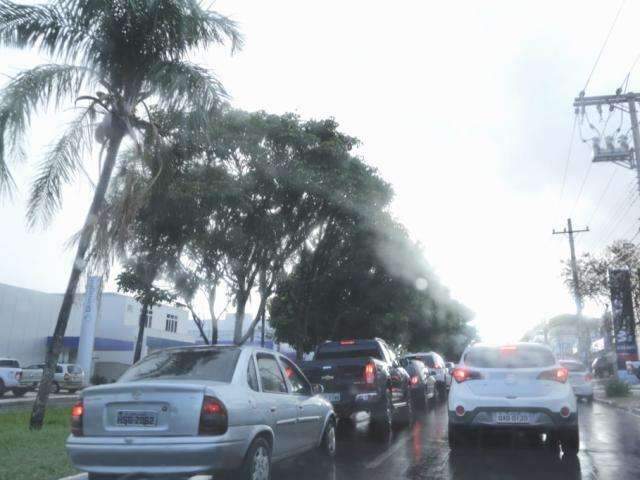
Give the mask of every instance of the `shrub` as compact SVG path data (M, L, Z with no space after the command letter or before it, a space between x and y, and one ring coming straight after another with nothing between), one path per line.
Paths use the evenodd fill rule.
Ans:
M630 387L628 383L615 378L613 378L607 382L605 390L607 397L624 397L630 395Z

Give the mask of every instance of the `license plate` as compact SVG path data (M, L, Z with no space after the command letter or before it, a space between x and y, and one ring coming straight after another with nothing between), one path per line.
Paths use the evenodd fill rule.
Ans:
M529 413L517 412L495 412L495 422L498 424L527 424L531 423L531 417Z
M135 411L118 411L117 414L116 424L120 426L157 427L157 415L155 412Z
M323 393L322 396L327 400L331 402L339 402L341 399L341 394L339 393Z

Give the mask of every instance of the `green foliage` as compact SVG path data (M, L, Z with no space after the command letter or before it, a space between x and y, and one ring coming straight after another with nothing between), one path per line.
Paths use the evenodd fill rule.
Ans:
M78 473L71 464L65 450L65 440L69 433L70 407L51 407L47 412L43 428L37 431L29 430L27 427L30 411L19 411L9 410L0 412L0 459L2 459L0 470L0 480L31 480L35 479L52 480Z
M74 98L83 111L80 118L46 155L32 188L28 214L31 225L38 220L47 221L60 205L62 185L71 181L82 166L83 155L91 141L86 129L95 131L97 140L103 144L122 135L150 137L156 128L148 117L149 103L173 110L191 109L194 121L206 123L210 111L218 107L225 93L221 85L210 72L184 60L191 50L230 41L233 50L243 43L233 21L217 13L206 10L195 0L163 0L151 2L144 0L57 0L45 5L21 5L8 0L0 0L0 46L36 49L62 63L42 65L23 72L11 79L0 95L0 192L12 189L13 181L9 167L9 159L23 157L22 143L32 115L49 106L59 109Z
M125 266L116 279L118 290L127 293L132 293L135 299L142 304L151 307L157 304L171 302L175 300L175 294L169 291L153 285L155 279L155 275L149 271L153 266L143 261L133 261Z
M625 397L631 395L630 385L626 382L620 380L616 378L612 378L606 383L605 388L605 392L608 397Z

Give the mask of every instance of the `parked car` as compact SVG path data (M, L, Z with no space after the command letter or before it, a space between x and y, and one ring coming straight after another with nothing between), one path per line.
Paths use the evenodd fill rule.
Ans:
M74 393L83 387L84 381L84 372L80 366L73 364L61 363L56 366L51 389L51 393L57 393L61 390L66 390L70 393ZM20 383L21 387L28 390L33 390L37 389L43 375L44 364L35 364L24 368L21 382Z
M7 391L11 390L14 396L19 397L23 396L27 390L20 387L20 382L22 375L22 370L18 361L14 359L6 358L0 358L0 396L3 396Z
M406 370L410 378L410 387L412 402L416 408L425 409L429 401L435 398L435 387L436 383L435 376L435 372L431 372L421 361L405 358L400 359L401 366Z
M411 353L406 355L405 358L415 359L421 361L431 370L435 372L436 386L438 396L442 399L446 398L447 390L451 384L451 376L446 366L443 358L437 352L420 352L416 353Z
M392 424L407 425L413 421L413 411L410 390L410 377L386 343L380 339L357 339L325 342L316 349L314 360L302 364L303 370L312 382L321 384L324 389L323 396L332 403L339 418L345 420L358 412L369 412L372 416L370 423L372 432L386 439L391 432Z
M454 449L465 443L470 434L481 429L497 429L520 430L547 435L547 443L555 447L559 442L565 454L576 454L579 448L579 431L576 398L568 381L569 373L556 359L551 350L545 345L530 343L520 343L501 347L477 344L466 349L458 366L453 372L454 379L448 399L449 423L449 445Z
M325 457L334 457L336 449L335 433L336 421L330 402L317 395L321 387L311 385L299 368L289 359L273 351L252 347L224 346L198 346L168 349L154 352L127 370L116 383L91 387L82 391L80 401L72 408L71 433L66 442L67 451L74 467L89 472L89 480L134 473L145 478L164 475L183 477L204 474L231 473L230 478L269 480L272 462L317 448Z
M579 361L571 359L559 360L559 363L568 370L569 374L568 380L573 389L574 393L578 399L583 398L589 402L593 401L593 395L594 395L592 382L593 378L591 373L587 369L584 364Z
M615 353L611 352L606 353L602 353L595 358L592 363L592 371L595 377L598 378L608 377L614 375L616 370L617 357Z

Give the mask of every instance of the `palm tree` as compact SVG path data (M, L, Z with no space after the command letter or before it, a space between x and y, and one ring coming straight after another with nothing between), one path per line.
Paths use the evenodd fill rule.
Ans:
M77 252L46 359L46 366L32 413L30 428L41 428L55 365L60 352L77 284L86 264L86 256L122 142L126 138L143 154L140 138L148 138L156 132L149 113L152 104L170 111L188 110L201 113L203 123L209 112L217 107L224 92L220 83L206 70L186 60L188 53L195 49L230 42L233 50L241 46L242 40L235 23L226 17L203 8L196 0L57 0L41 5L21 5L8 0L0 0L0 46L38 50L60 63L45 64L22 72L11 80L0 94L0 191L10 191L14 184L8 165L8 159L24 156L22 143L32 115L47 107L59 108L74 99L79 112L68 128L47 152L31 187L27 216L30 226L49 219L60 206L62 186L83 171L83 162L94 140L101 145L99 176L85 222L77 242Z

